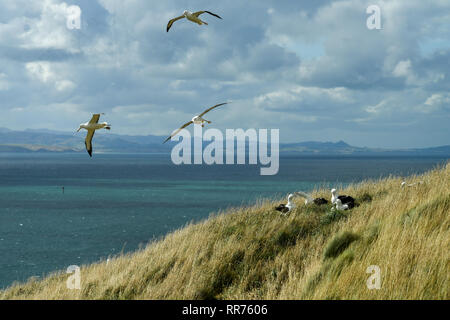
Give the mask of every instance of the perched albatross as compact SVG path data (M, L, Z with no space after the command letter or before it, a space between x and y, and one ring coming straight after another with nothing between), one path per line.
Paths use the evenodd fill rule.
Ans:
M200 124L203 128L204 126L205 121L206 122L210 124L212 122L202 118L205 114L214 109L220 106L227 104L228 102L225 103L221 103L207 109L202 113L192 118L192 120L188 122L183 125L178 129L171 134L163 143L165 143L173 137L177 135L181 130L185 128L191 124Z
M109 130L111 129L111 125L106 122L100 123L98 123L100 116L100 114L94 114L89 122L81 124L80 125L77 131L78 133L81 129L85 129L87 130L87 134L85 139L85 143L86 149L91 158L92 156L92 139L96 130L104 128L105 129Z
M305 198L305 205L311 204L322 205L327 204L328 202L326 199L322 198L317 198L313 199L311 195L307 193L300 191L294 193L297 195Z
M278 211L279 211L283 214L287 214L289 212L293 209L295 208L295 204L292 201L294 194L289 194L288 196L288 200L287 204L281 204L274 209Z
M348 209L353 209L351 208L355 207L355 200L354 198L350 196L344 195L339 196L336 189L333 189L331 190L332 196L331 200L332 204L336 204L338 199L339 200L341 201L341 204L349 206L348 207Z
M349 205L347 204L342 204L342 201L339 199L337 199L335 203L335 208L338 210L347 210L349 209Z
M222 19L220 16L209 11L200 11L192 13L186 10L185 10L181 16L175 18L170 20L168 23L167 28L167 32L168 32L174 22L181 19L185 18L188 20L198 24L198 25L202 25L203 24L207 25L209 24L205 22L200 19L199 16L204 13L207 13L216 17L220 19Z

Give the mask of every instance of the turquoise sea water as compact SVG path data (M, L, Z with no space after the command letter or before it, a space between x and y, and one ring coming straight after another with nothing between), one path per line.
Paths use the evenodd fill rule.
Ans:
M275 176L259 176L259 166L241 165L225 166L172 165L169 155L115 154L96 154L92 159L82 154L0 154L0 288L7 287L15 281L24 281L33 276L42 276L56 270L64 270L71 265L80 265L105 259L110 255L136 250L150 241L191 222L207 218L211 214L232 207L253 203L261 198L280 198L293 191L302 190L308 191L321 186L329 187L343 185L369 178L378 178L390 175L407 175L426 171L446 162L447 158L367 157L297 157L281 158L279 174Z

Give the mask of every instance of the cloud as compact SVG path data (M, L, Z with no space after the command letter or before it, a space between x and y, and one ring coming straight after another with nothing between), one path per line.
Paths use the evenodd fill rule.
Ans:
M37 79L43 83L53 85L56 90L59 91L72 90L76 85L72 81L65 79L61 78L61 73L56 73L51 69L52 65L48 62L30 62L25 65L26 70L27 70L31 77L33 77Z
M412 146L416 143L427 144L447 144L450 137L444 119L449 119L448 96L450 89L450 30L448 1L374 1L381 9L382 30L367 30L366 0L325 0L306 2L279 2L269 0L242 2L179 1L150 2L133 0L122 2L114 0L32 0L6 1L0 13L0 93L2 115L0 125L18 129L48 127L57 130L64 130L88 119L92 112L105 112L109 121L116 123L113 131L124 134L165 134L206 107L220 102L233 101L227 108L211 114L213 124L220 128L280 128L281 139L285 141L345 139L350 143L373 146ZM168 20L186 10L208 9L222 16L223 20L205 16L208 26L199 26L184 20L178 21L167 34L165 28ZM67 29L67 7L78 4L82 11L80 30ZM416 136L427 130L434 133L427 138Z
M424 108L422 110L423 112L428 113L433 112L440 109L450 111L450 94L446 93L436 93L431 95L431 96L427 98L424 104Z
M327 117L327 112L330 108L328 107L331 105L338 107L353 103L353 98L349 90L345 88L328 88L310 87L296 86L286 90L285 89L268 93L255 98L255 104L261 108L277 112L296 112L306 114L311 114L318 115L321 117Z
M398 62L398 63L395 67L392 73L395 77L403 77L405 78L407 83L413 83L416 81L416 77L413 72L411 66L411 62L408 58L408 60L403 60Z

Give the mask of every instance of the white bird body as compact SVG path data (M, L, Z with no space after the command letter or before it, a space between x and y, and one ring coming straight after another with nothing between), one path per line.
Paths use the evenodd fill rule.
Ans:
M339 199L337 199L335 205L336 205L336 209L339 210L345 210L349 209L349 206L346 204L342 204L341 200Z
M289 210L290 211L295 208L295 204L292 201L292 200L294 196L295 195L291 194L288 197L288 204L287 202L286 206Z
M98 123L94 123L86 122L88 123L80 124L79 130L78 128L77 132L78 132L82 129L91 130L95 130L102 129L106 127L111 126L106 122Z
M205 24L207 25L207 23L203 21L199 18L189 11L185 10L183 13L183 15L187 20L191 21L200 25Z
M282 215L286 215L287 214L293 209L296 207L292 200L293 200L294 195L293 194L289 194L288 199L288 201L286 205L285 204L285 208L288 210L284 212L282 212Z
M336 204L338 200L339 201L345 206L346 204L347 208L347 209L351 209L356 206L359 205L355 203L355 199L354 198L350 196L344 195L339 196L336 189L332 189L331 192L332 196L331 199L331 203L334 204Z
M203 128L204 126L205 121L207 123L211 123L211 121L209 121L205 119L204 119L200 116L196 116L194 117L193 117L191 121L192 121L193 124L202 125Z
M296 207L292 200L294 196L294 194L289 194L288 196L288 200L287 204L281 204L274 209L281 212L281 215L285 215L289 213L290 211Z
M332 193L331 202L333 204L335 204L337 199L338 199L337 196L337 191L336 189L332 189L331 192Z

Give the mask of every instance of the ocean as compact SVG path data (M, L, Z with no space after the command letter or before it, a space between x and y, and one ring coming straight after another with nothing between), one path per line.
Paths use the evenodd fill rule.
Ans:
M66 270L68 266L92 263L123 252L133 251L160 237L189 223L205 219L211 214L233 207L252 204L262 198L280 199L290 192L299 190L308 191L320 187L337 187L369 178L379 178L391 175L402 176L424 172L447 162L449 158L423 157L339 157L326 156L281 157L279 174L272 176L259 176L260 165L173 165L168 154L96 154L90 159L86 154L28 153L0 153L0 288L8 287L15 281L22 282L33 276L41 277L55 270Z

